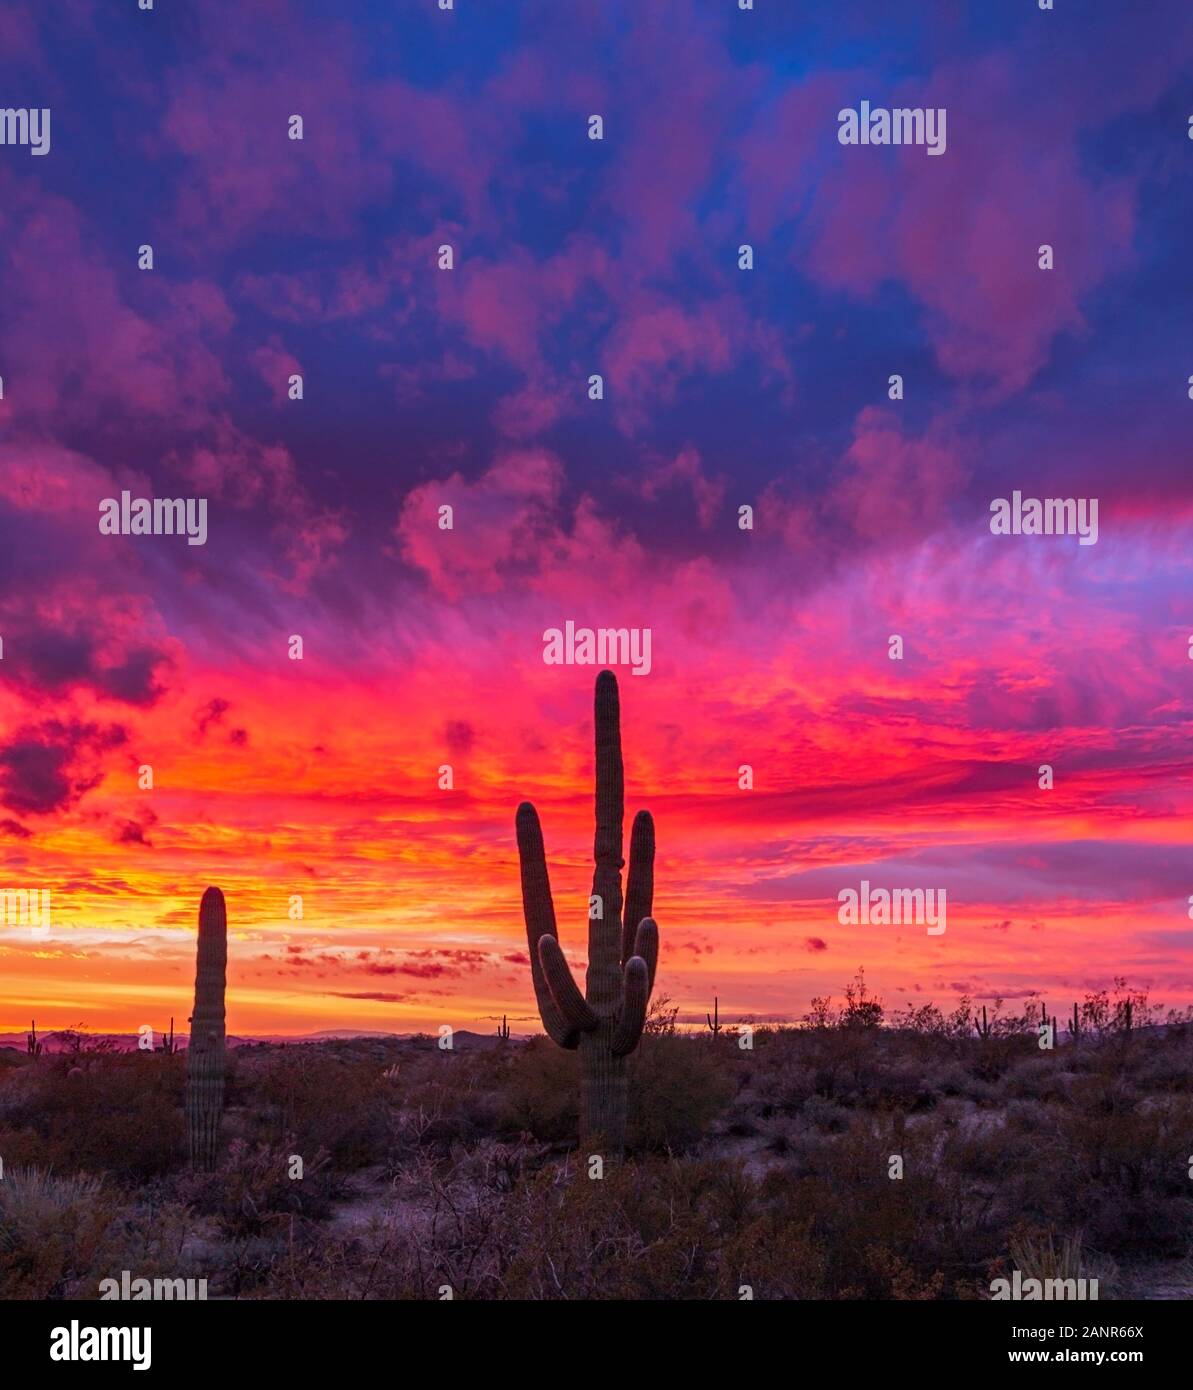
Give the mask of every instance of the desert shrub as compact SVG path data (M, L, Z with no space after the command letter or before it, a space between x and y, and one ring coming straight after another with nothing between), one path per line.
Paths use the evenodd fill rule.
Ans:
M504 1095L509 1070L524 1045L516 1044L509 1048L464 1052L438 1051L425 1054L407 1071L405 1088L399 1104L390 1117L389 1161L400 1160L414 1149L430 1147L444 1152L454 1144L476 1144L503 1131L508 1118Z
M188 1173L175 1180L174 1190L177 1196L196 1212L213 1218L217 1232L226 1240L248 1240L278 1230L278 1221L293 1216L314 1219L326 1216L331 1208L331 1197L338 1191L334 1174L328 1172L328 1156L324 1150L305 1156L302 1179L290 1178L292 1146L249 1145L242 1140L233 1140L219 1168L213 1173Z
M965 1096L976 1100L983 1097L974 1094L973 1078L962 1062L952 1057L947 1057L940 1062L934 1070L932 1077L934 1089L939 1096L948 1097Z
M845 1107L818 1094L812 1094L805 1103L799 1113L799 1122L802 1128L818 1130L827 1133L842 1133L848 1129L851 1121L851 1112Z
M749 1132L760 1134L764 1140L768 1151L779 1156L790 1154L799 1143L803 1133L802 1122L799 1118L783 1112L773 1111L765 1117L761 1117ZM742 1128L735 1122L730 1125L730 1133L741 1134Z
M546 1037L530 1039L513 1058L505 1076L500 1111L502 1122L510 1131L530 1133L537 1140L547 1142L574 1140L578 1132L580 1075L578 1053L558 1047Z
M7 1154L48 1167L61 1174L87 1172L139 1183L164 1173L177 1164L184 1148L182 1059L159 1054L131 1053L86 1058L81 1068L73 1058L57 1055L46 1065L31 1066L19 1075L20 1090L7 1096L0 1133Z
M735 1087L729 1071L737 1051L674 1035L644 1036L631 1058L627 1144L634 1150L680 1152L695 1145L727 1105Z
M1098 1298L1103 1299L1113 1296L1118 1277L1118 1270L1114 1261L1089 1249L1085 1244L1081 1233L1059 1235L1050 1228L1034 1229L1019 1224L1010 1234L1007 1273L1017 1268L1024 1279L1049 1280L1097 1279L1098 1283Z
M103 1191L100 1179L80 1176L57 1176L44 1169L9 1167L0 1183L0 1299L41 1299L70 1296L76 1283L90 1275L113 1212L113 1202Z
M1147 1092L1189 1092L1193 1072L1193 1047L1189 1047L1189 1039L1179 1031L1170 1029L1164 1038L1133 1040L1132 1047L1138 1047L1138 1054L1133 1060L1132 1072L1138 1089Z
M253 1059L261 1071L246 1103L249 1137L267 1145L294 1144L292 1151L310 1157L323 1149L338 1168L353 1169L378 1161L387 1139L387 1105L392 1093L374 1057L354 1055L345 1049L293 1046L278 1049L263 1059Z
M812 1297L818 1293L821 1255L806 1239L806 1221L791 1221L787 1213L767 1213L759 1199L759 1186L738 1164L723 1160L644 1160L615 1166L600 1184L589 1181L583 1171L542 1171L504 1206L494 1236L507 1255L500 1279L506 1297L606 1299L705 1298L738 1299L740 1286L772 1277L783 1280L785 1291L773 1290L771 1296Z
M667 1031L644 1036L629 1060L628 1146L635 1151L680 1151L695 1144L726 1105L733 1091L727 1050ZM576 1140L579 1125L580 1071L578 1052L561 1049L547 1039L532 1039L514 1056L504 1077L500 1119L506 1131L525 1132L542 1142L558 1143Z
M739 1108L749 1108L765 1116L775 1111L790 1113L800 1109L809 1098L816 1094L816 1071L790 1046L776 1046L752 1066L748 1083L739 1096Z
M986 1040L977 1042L968 1048L968 1056L971 1075L980 1081L992 1083L1001 1083L1006 1074L1025 1058L1037 1056L1033 1041L1029 1036L1009 1030L1014 1025L1009 1025L1002 1032ZM999 1024L1005 1024L1006 1020L999 1020Z
M1187 1254L1193 1223L1193 1202L1188 1175L1189 1134L1193 1131L1193 1101L1188 1097L1163 1097L1149 1103L1129 1105L1115 1092L1113 1108L1106 1108L1106 1091L1099 1087L1103 1108L1084 1109L1077 1105L1062 1117L1062 1136L1066 1151L1070 1210L1074 1222L1085 1229L1095 1247L1111 1255L1149 1254L1178 1256Z
M1004 1092L1008 1096L1039 1101L1058 1101L1067 1097L1074 1078L1066 1068L1066 1060L1053 1051L1023 1060L1009 1070L1004 1079Z
M801 1157L800 1172L770 1176L776 1198L796 1203L809 1220L809 1234L826 1253L825 1279L834 1297L917 1298L969 1296L983 1265L997 1250L997 1230L991 1218L989 1198L948 1160L957 1156L957 1136L938 1133L934 1125L895 1114L886 1117L856 1116L847 1134L809 1146ZM891 1157L902 1158L903 1177L892 1178Z

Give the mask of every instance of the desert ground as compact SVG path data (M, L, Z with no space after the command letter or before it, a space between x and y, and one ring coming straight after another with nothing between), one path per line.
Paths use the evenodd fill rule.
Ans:
M676 1027L677 1007L658 998L630 1072L629 1151L596 1173L578 1138L577 1056L541 1038L457 1033L449 1050L434 1037L373 1036L291 1044L245 1042L229 1051L218 1169L190 1172L183 1107L185 1051L133 1051L77 1033L46 1037L39 1056L22 1047L0 1047L0 1298L97 1298L102 1278L205 1278L208 1298L341 1299L980 1299L1015 1267L1028 1276L1097 1278L1100 1299L1193 1297L1193 1022L1128 993L1089 995L1067 1019L1058 1001L1053 1048L1039 1046L1048 1004L1033 1003L1019 1017L970 1005L886 1012L858 976L840 1004L822 999L798 1026L775 1026L722 1017L719 1033Z

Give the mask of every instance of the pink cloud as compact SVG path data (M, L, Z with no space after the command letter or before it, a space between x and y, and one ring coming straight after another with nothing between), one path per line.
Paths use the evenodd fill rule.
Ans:
M275 403L283 406L289 404L290 377L294 375L302 376L302 369L298 360L275 339L253 351L250 358L251 364L269 391Z
M397 527L405 558L426 573L435 589L446 596L495 592L503 586L509 566L533 567L544 539L554 528L553 514L563 486L564 472L558 460L544 450L512 452L502 457L479 479L471 482L458 473L412 489L405 499ZM445 505L453 507L453 530L439 529L439 509Z
M638 487L640 495L648 500L653 500L675 483L685 484L690 489L696 505L699 524L706 530L713 525L726 496L727 482L723 477L710 478L704 471L699 452L692 447L684 450L671 462L644 473Z

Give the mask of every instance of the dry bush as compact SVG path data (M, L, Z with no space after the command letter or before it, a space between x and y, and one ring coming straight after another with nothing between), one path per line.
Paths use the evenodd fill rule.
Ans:
M1018 1270L1024 1279L1049 1280L1098 1280L1098 1299L1112 1298L1119 1271L1114 1261L1087 1248L1080 1233L1059 1236L1050 1228L1039 1230L1020 1226L1012 1233L1009 1243L1009 1267Z
M633 1151L682 1152L695 1146L726 1108L734 1089L732 1070L739 1049L711 1045L711 1041L664 1034L644 1037L630 1060L630 1095L627 1143Z
M9 1167L0 1183L0 1299L42 1299L69 1296L77 1283L90 1277L115 1209L113 1198L103 1192L101 1180L83 1176L56 1176L44 1169Z
M274 1146L261 1144L251 1148L244 1140L234 1140L218 1169L210 1173L185 1173L175 1180L173 1190L177 1198L198 1213L214 1218L216 1229L224 1239L235 1240L255 1237L276 1229L278 1220L292 1215L315 1219L329 1215L333 1197L341 1191L335 1173L329 1170L327 1153L321 1150L303 1156L303 1177L290 1178L292 1156L298 1151L291 1145Z
M67 1056L57 1056L25 1069L17 1078L21 1085L10 1090L6 1083L0 1133L2 1150L12 1162L36 1163L62 1174L84 1172L104 1174L132 1182L143 1182L175 1167L184 1148L184 1123L181 1105L183 1085L182 1058L150 1053L130 1053L84 1058L81 1074L69 1074L79 1063Z
M253 1075L248 1075L250 1060L242 1056L237 1098L243 1102L246 1137L268 1145L291 1144L290 1151L309 1157L325 1150L339 1169L351 1169L377 1162L387 1136L387 1103L392 1093L375 1058L337 1047L299 1045L279 1048L251 1060Z
M504 1128L514 1132L527 1132L540 1142L555 1143L574 1140L578 1131L580 1074L578 1053L558 1047L546 1037L538 1037L527 1042L513 1057L503 1083L500 1114Z

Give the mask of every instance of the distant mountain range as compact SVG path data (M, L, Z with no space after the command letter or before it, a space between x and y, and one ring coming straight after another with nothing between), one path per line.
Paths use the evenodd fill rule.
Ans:
M370 1030L333 1029L298 1035L269 1034L248 1036L228 1035L226 1042L232 1048L263 1043L293 1044L364 1039L400 1041L410 1040L419 1034ZM103 1033L88 1033L81 1034L85 1049L102 1042L120 1051L138 1049L139 1034ZM39 1029L37 1038L45 1053L69 1051L72 1047L71 1035L64 1031L49 1031L43 1034ZM452 1038L456 1044L475 1045L497 1042L496 1035L457 1029ZM23 1052L26 1047L27 1032L0 1033L0 1047L14 1047ZM189 1043L189 1034L175 1032L175 1045L182 1051ZM155 1047L160 1050L162 1034L154 1032Z

